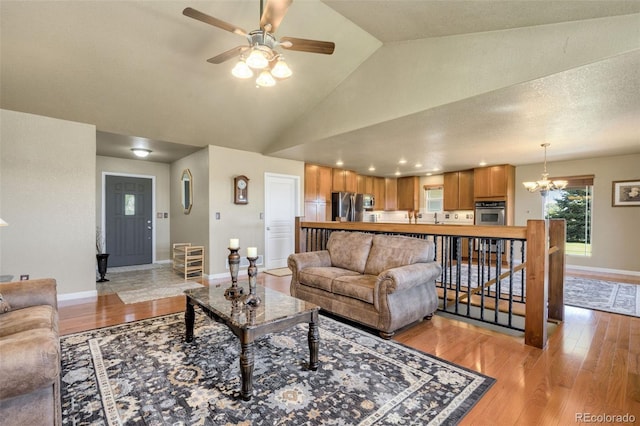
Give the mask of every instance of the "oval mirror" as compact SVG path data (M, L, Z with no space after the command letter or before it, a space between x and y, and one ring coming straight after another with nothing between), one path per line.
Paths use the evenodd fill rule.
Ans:
M184 209L184 214L189 214L192 206L193 190L192 186L193 182L192 183L193 178L189 169L185 169L182 174L181 183L182 205Z

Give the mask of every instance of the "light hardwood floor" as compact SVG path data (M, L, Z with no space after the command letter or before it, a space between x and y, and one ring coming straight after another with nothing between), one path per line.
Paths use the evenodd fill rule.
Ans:
M560 425L579 424L576 416L635 415L635 422L640 424L640 318L594 311L566 306L565 321L550 335L547 347L543 350L523 345L523 339L492 331L457 320L435 315L432 320L419 323L396 334L395 340L409 346L495 378L497 382L462 421L461 425ZM114 293L91 299L61 302L59 307L61 335L172 313L184 311L185 300L183 296L125 306ZM288 293L290 277L278 277L259 273L259 284ZM640 284L640 277L625 277L626 282ZM622 421L603 421L598 424L629 424Z

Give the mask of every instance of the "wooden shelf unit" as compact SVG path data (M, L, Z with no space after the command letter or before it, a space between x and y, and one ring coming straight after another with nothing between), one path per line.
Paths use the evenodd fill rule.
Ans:
M183 274L185 280L189 278L200 277L203 275L204 261L204 246L192 246L191 243L173 243L173 269L182 276Z

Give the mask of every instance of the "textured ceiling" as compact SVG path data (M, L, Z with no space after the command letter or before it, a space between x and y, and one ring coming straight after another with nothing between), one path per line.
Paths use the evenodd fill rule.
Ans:
M276 156L326 164L342 159L346 167L365 173L374 164L378 175L426 173L435 169L452 170L477 166L478 162L523 164L541 162L540 142L550 141L549 160L640 153L640 1L400 1L294 0L276 35L334 41L337 49L332 56L285 52L294 76L271 89L257 89L251 82L237 80L230 76L233 61L211 66L206 59L245 42L243 38L181 15L187 5L250 31L258 26L258 1L222 1L32 2L0 0L0 107L97 125L99 155L129 156L127 145L142 141L156 152L154 161L168 161L208 144L248 150ZM404 64L430 76L425 82L397 71ZM490 47L498 46L511 54L500 57ZM410 162L399 167L401 156Z

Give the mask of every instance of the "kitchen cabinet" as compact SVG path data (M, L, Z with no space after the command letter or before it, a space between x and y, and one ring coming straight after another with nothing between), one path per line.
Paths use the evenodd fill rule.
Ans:
M353 171L333 168L332 171L332 192L357 192L357 174Z
M419 177L415 176L410 177L402 177L397 179L397 210L410 210L414 211L420 209L419 202L420 197L419 194Z
M384 211L393 211L397 210L397 178L384 178L385 186L385 196Z
M444 173L444 181L443 208L445 211L464 210L474 210L474 170L465 170L456 172Z
M304 221L317 222L331 221L330 214L331 216L331 203L313 202L304 202Z
M310 164L305 164L304 196L305 204L305 220L310 221L323 221L330 220L331 210L332 168Z
M332 173L332 169L330 167L326 167L309 164L305 164L305 182L304 186L305 196L305 201L311 201L327 203L331 201Z
M361 175L357 175L357 193L368 194L374 194L374 177L372 176Z
M383 210L385 207L385 199L386 201L385 192L385 179L381 177L373 177L373 193L375 200L374 210Z
M474 199L505 200L509 198L513 198L515 189L515 167L510 165L501 165L474 169Z

